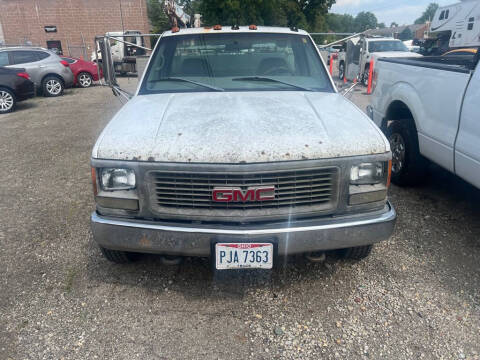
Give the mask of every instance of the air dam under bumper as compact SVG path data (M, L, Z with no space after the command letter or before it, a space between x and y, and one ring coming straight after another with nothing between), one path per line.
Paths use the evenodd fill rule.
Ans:
M114 250L189 256L210 256L211 242L220 239L224 241L232 240L273 241L278 242L278 254L282 255L343 248L372 244L389 238L393 232L396 219L396 212L388 201L384 209L373 213L335 217L270 224L227 226L173 224L160 222L121 219L101 216L94 211L90 220L95 241L102 247Z

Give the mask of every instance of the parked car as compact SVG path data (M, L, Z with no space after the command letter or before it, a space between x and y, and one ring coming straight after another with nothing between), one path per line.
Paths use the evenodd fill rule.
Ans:
M106 258L114 262L125 262L132 259L131 252L159 253L163 256L210 256L215 269L272 268L283 255L304 253L311 259L320 259L326 250L340 249L346 258L360 259L368 256L374 243L387 239L393 232L396 215L387 198L391 152L386 138L362 111L338 93L311 37L304 30L256 26L216 27L215 31L194 28L165 32L156 47L136 93L106 126L93 148L91 163L96 209L91 218L93 236Z
M421 181L426 172L426 158L480 188L480 125L479 121L480 107L480 67L477 56L468 60L461 58L441 56L415 59L380 59L375 67L375 86L372 97L372 105L368 111L375 123L383 129L390 141L393 156L392 173L392 181L400 185L410 185Z
M12 48L0 48L0 66L13 67L23 67L30 76L36 87L45 96L51 97L63 95L64 89L73 86L73 74L69 67L69 64L51 51L42 48L28 47L16 47Z
M34 97L35 91L34 83L30 80L30 76L23 69L0 67L0 114L8 113L14 110L18 102Z
M99 79L98 67L95 62L87 61L81 59L61 56L61 59L69 63L70 69L72 70L74 77L74 85L79 86L83 88L89 88L93 83L93 81L98 81ZM100 77L102 77L102 71L100 67Z

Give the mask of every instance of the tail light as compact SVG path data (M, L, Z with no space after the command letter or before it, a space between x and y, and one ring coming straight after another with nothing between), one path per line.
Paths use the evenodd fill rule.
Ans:
M18 76L23 78L27 80L30 80L30 77L28 73L24 72L20 72L16 74Z
M373 90L374 91L377 84L378 75L378 71L374 68L372 76L371 91L373 94Z
M60 61L60 62L63 66L68 67L69 67L69 63L67 61L63 60Z

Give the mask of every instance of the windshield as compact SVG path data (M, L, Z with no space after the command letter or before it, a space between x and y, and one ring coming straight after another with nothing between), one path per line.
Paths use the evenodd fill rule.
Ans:
M407 47L400 41L394 40L388 40L384 41L373 41L369 42L369 44L368 49L370 53L375 52L399 51L404 51L408 52L409 51Z
M154 54L140 89L140 94L172 92L226 91L267 91L278 90L303 91L334 91L315 47L307 36L284 34L250 33L203 34L168 36L161 39Z

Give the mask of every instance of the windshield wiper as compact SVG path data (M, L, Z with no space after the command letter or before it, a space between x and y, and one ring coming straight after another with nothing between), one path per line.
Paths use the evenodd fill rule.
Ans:
M148 82L160 82L165 81L184 82L189 83L206 88L210 89L210 90L222 92L220 91L226 91L222 88L216 87L211 85L191 80L179 77L164 77L166 78L161 78L153 80L148 80Z
M287 82L268 77L260 76L248 76L244 77L241 77L233 78L232 81L258 81L273 82L282 84L286 85L305 91L312 91L314 90L308 88L297 85Z

